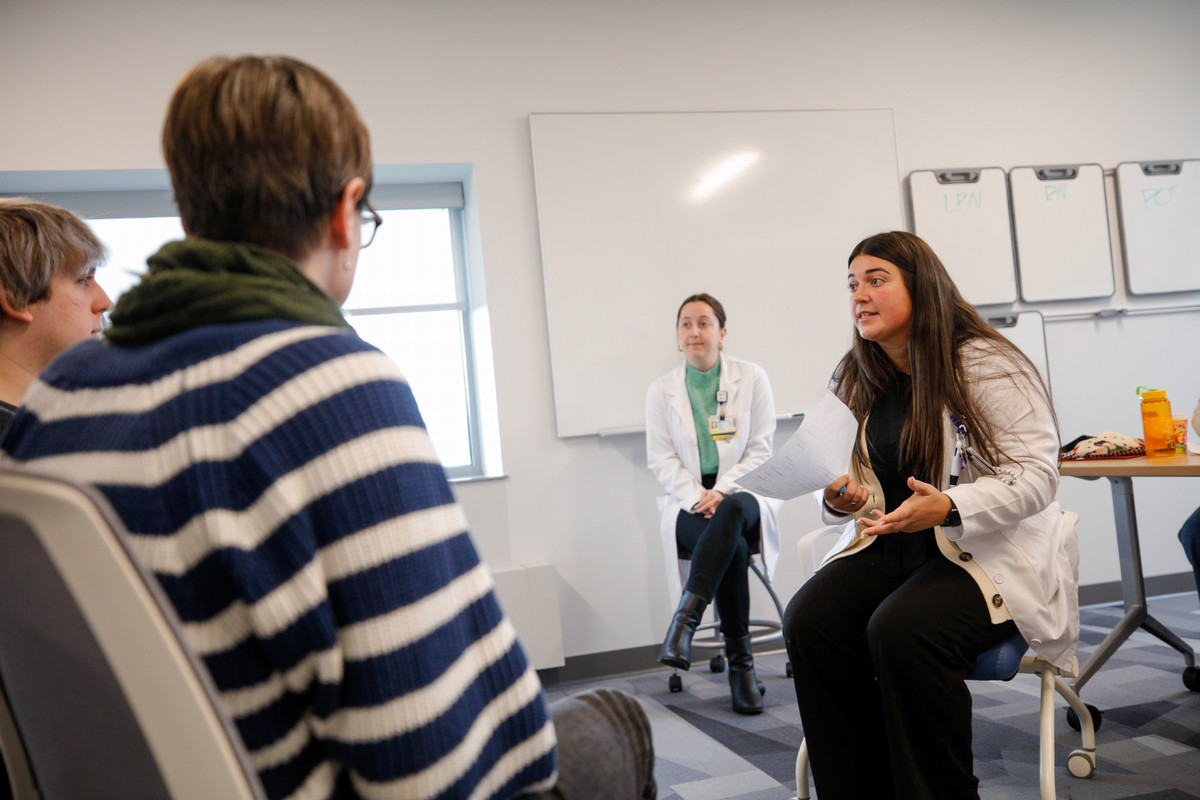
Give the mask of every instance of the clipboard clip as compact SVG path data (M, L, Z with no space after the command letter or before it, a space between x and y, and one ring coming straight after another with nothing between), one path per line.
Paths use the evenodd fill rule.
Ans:
M1071 180L1077 178L1079 170L1077 166L1049 166L1035 169L1035 173L1039 180L1045 181L1052 180Z
M980 170L966 169L968 170L947 170L934 173L939 184L975 183L979 181L981 175Z
M1180 174L1182 167L1182 162L1141 162L1140 166L1145 176L1174 175Z

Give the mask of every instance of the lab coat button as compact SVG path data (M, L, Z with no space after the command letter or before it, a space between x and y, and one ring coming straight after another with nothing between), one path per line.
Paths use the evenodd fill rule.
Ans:
M992 599L993 606L998 608L1003 605L1003 600L1000 594L995 594Z
M1029 645L1036 648L1042 644L1042 640L1039 638L1034 638L1029 641Z
M992 576L993 578L993 582L997 584L1001 584L1005 581L1005 577L1003 573L996 573Z
M965 562L970 562L973 558L972 554L968 552L960 552L958 556L959 560Z

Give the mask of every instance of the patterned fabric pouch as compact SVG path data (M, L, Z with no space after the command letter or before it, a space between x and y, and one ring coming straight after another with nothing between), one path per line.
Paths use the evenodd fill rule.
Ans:
M1126 458L1145 455L1145 448L1142 440L1111 431L1107 431L1097 436L1091 437L1087 436L1081 437L1063 446L1062 451L1062 460L1072 460Z

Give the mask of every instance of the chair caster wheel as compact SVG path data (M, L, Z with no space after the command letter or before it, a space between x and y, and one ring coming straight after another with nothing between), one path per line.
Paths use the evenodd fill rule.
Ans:
M1187 666L1183 672L1182 676L1185 687L1192 691L1200 691L1200 668L1193 666Z
M793 670L792 665L790 661L787 661L785 668L785 676L789 678L793 678Z
M668 684L670 693L677 693L682 691L682 682L681 678L678 674L674 674L669 677Z
M1071 752L1067 759L1066 765L1068 770L1071 775L1077 778L1084 779L1092 777L1096 767L1094 756L1086 751L1077 749Z
M1099 708L1090 704L1084 704L1091 715L1093 726L1093 732L1097 731L1101 728L1103 714ZM1071 728L1076 731L1081 731L1081 724L1078 716L1073 708L1067 708L1067 721Z
M721 655L716 655L710 661L710 670L714 673L722 673L725 669L725 658Z

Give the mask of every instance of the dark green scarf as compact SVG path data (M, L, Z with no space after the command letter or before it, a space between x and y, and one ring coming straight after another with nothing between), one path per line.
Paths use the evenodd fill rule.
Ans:
M270 319L282 319L321 325L349 327L334 301L303 274L294 262L273 250L254 245L189 238L168 243L148 259L148 272L139 284L123 294L111 314L112 326L105 331L105 337L114 344L129 345L151 342L200 326Z

